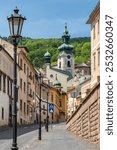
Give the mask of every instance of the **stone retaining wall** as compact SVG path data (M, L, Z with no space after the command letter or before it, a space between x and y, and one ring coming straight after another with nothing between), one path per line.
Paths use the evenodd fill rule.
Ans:
M100 138L99 136L100 132L100 124L99 120L100 116L100 83L98 83L87 95L85 99L83 99L82 103L70 118L67 120L66 125L67 130L68 130L78 135L83 137L91 142L98 143Z

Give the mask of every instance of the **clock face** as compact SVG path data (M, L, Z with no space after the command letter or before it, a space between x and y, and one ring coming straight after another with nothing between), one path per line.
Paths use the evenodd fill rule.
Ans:
M67 58L70 59L70 55L68 55Z

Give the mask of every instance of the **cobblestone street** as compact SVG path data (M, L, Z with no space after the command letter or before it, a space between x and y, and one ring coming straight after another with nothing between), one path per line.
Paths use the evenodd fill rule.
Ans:
M18 139L18 144L19 150L49 150L53 149L58 150L99 150L98 146L90 143L82 139L77 136L73 135L67 131L65 129L65 125L63 122L62 124L58 124L54 125L53 126L52 130L49 126L49 132L46 132L44 128L42 130L42 140L40 141L39 142L37 138L38 136L38 130L33 131L19 136ZM12 141L10 140L12 139L1 139L0 142L0 150L6 150L10 149Z

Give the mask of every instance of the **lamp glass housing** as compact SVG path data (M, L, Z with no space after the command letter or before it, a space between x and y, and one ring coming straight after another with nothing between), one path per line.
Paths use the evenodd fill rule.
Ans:
M21 16L21 15L18 14L19 10L18 11L17 6L15 10L14 8L14 14L11 15L8 19L10 31L10 35L13 37L20 37L21 35L22 28L24 20L26 20L26 18Z

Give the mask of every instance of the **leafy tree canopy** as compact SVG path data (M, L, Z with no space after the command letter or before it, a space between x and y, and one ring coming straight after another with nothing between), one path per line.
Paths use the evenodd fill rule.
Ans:
M26 37L19 40L19 45L25 46L27 47L29 51L28 53L28 57L31 62L34 66L35 67L43 67L44 65L44 54L48 51L51 55L51 64L53 65L57 64L57 58L59 53L58 48L62 43L61 39L34 39L27 37ZM86 62L90 61L90 52L91 46L90 41L90 37L80 37L76 38L71 38L71 40L70 44L74 46L74 55L75 63L79 64L82 63L88 63ZM10 37L5 37L2 39L4 39L10 42L12 41Z

